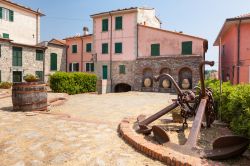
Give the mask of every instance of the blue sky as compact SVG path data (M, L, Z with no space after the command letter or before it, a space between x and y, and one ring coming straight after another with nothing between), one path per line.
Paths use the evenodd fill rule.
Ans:
M41 19L41 40L49 40L53 38L60 38L60 39L80 33L82 33L82 27L86 26L92 29L92 21L89 15L96 13L122 8L133 7L152 7L156 9L156 14L162 22L162 28L175 31L182 31L185 33L205 38L209 41L209 49L206 55L206 60L211 60L218 61L218 47L213 47L213 43L223 24L226 18L233 17L250 12L250 1L244 0L11 0L13 1L35 9L40 8L42 12L47 15ZM217 62L214 68L219 67Z

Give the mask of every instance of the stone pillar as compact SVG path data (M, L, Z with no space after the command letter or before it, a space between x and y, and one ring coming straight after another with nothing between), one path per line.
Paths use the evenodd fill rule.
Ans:
M97 80L97 90L98 94L104 94L112 92L111 91L111 84L110 80L105 80L101 79L103 80Z

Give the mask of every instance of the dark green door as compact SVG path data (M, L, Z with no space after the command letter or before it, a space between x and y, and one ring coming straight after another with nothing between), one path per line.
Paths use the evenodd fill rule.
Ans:
M107 65L103 65L102 70L102 75L103 79L107 79L108 73L108 69Z
M13 82L22 82L22 72L20 71L13 71Z

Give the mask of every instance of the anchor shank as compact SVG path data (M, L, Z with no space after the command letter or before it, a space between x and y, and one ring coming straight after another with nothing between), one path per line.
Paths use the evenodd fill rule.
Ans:
M143 126L147 125L151 123L162 116L166 114L177 107L178 106L177 102L174 102L174 103L170 105L167 107L166 107L160 111L144 120L145 121L139 122L139 126Z
M197 113L193 122L193 124L189 135L186 143L185 144L186 146L195 147L196 145L199 132L200 132L201 124L206 108L207 100L206 98L202 98L200 103L198 109Z

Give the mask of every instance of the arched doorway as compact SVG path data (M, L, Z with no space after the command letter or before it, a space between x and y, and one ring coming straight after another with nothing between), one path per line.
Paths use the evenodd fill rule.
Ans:
M186 67L184 68L182 68L179 72L179 86L183 89L191 89L192 87L192 73L191 69L190 69Z
M121 84L117 84L115 87L115 91L116 93L125 92L131 91L131 86L127 84L123 83L119 83Z

